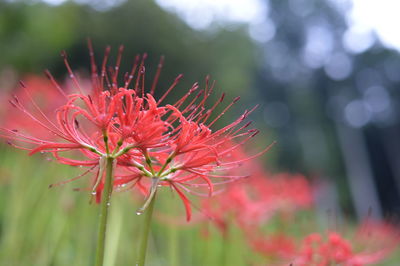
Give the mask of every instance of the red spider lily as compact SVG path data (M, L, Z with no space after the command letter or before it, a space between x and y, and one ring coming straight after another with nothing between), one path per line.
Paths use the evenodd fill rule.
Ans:
M280 174L269 176L259 170L249 178L241 182L230 185L225 192L212 198L203 201L203 206L205 214L214 222L224 235L228 224L235 220L245 232L250 234L257 233L258 228L272 217L275 213L281 213L289 215L297 209L308 208L312 205L312 193L310 184L304 177L300 175ZM253 164L257 169L257 166Z
M251 245L254 250L266 256L271 257L279 257L286 258L291 256L295 253L296 249L295 241L290 237L283 234L277 234L264 238L253 238L251 241Z
M249 123L241 124L254 109L248 111L230 124L217 130L212 129L214 125L220 118L239 98L234 99L220 114L213 116L213 111L224 101L224 95L210 107L206 108L206 103L213 90L214 84L210 84L207 77L205 88L194 94L199 87L196 82L176 103L161 105L167 96L177 85L182 76L178 76L162 96L157 101L153 95L157 85L164 59L161 60L149 93L145 93L145 60L147 55L137 56L130 72L125 74L125 83L118 85L119 70L123 49L120 47L115 66L107 71L107 66L110 50L107 46L100 70L96 64L92 47L89 41L91 68L91 89L86 91L72 71L65 52L61 53L73 84L77 92L67 95L47 70L46 74L54 88L65 98L65 102L55 110L55 119L50 119L48 113L41 110L26 88L27 101L22 101L17 97L10 101L13 106L21 111L37 127L41 127L56 138L34 133L29 134L4 127L1 128L0 136L7 139L15 147L29 150L31 154L39 152L52 154L60 163L75 166L85 166L90 168L87 172L95 172L92 188L92 193L96 195L96 199L100 202L105 176L104 172L106 157L115 161L113 185L115 189L136 187L147 195L147 200L140 212L146 207L160 186L167 186L177 193L183 202L186 210L187 220L191 218L191 207L187 193L203 196L213 195L215 185L220 185L234 181L240 177L222 173L224 170L236 167L244 161L267 151L269 147L257 154L247 158L232 159L229 154L255 136L259 131L252 129L248 130ZM80 154L78 158L65 155L68 151Z
M371 265L381 262L389 256L399 244L400 238L399 232L394 227L384 223L369 223L362 224L353 238L346 239L340 234L336 232L329 232L325 238L320 233L313 233L305 237L301 243L297 245L295 240L283 235L268 237L264 238L256 237L251 240L251 244L255 251L259 252L271 258L271 257L284 262L279 265L287 265L289 264L303 266L325 266L332 265L355 266Z

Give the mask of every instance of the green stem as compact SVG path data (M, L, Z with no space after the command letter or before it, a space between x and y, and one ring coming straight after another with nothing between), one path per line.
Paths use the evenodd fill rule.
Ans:
M169 228L169 265L172 266L179 266L178 252L179 246L178 235L178 231L176 227L176 226L171 225Z
M226 230L226 231L222 233L222 245L221 260L221 264L219 265L224 266L229 265L228 260L229 260L230 244L230 236L231 238L230 232L230 228L228 224Z
M203 239L202 243L203 255L203 264L201 265L211 265L210 252L211 249L212 251L211 243L212 239ZM210 225L211 222L210 221L206 221L204 227L205 225L205 229L202 229L209 235L206 237L210 238L212 237L210 231L211 226Z
M106 172L105 183L103 191L100 209L100 219L98 235L97 244L95 263L95 266L103 266L104 254L105 244L107 224L107 220L111 197L113 186L113 162L114 158L107 158L106 165Z
M142 227L142 234L141 241L139 249L138 257L137 261L136 266L143 266L145 265L145 261L147 248L148 239L150 230L153 211L155 202L156 195L155 193L152 197L150 204L148 206L146 212L145 210L145 215Z

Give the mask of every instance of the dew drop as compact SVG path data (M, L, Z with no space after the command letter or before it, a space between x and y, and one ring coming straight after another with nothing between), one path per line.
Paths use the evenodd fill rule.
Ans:
M143 211L139 210L135 212L137 213L135 214L139 215L143 214Z
M109 206L112 204L109 202L108 201L106 205Z
M44 151L39 152L42 154L44 154Z
M91 193L94 197L97 193L96 191L92 191Z

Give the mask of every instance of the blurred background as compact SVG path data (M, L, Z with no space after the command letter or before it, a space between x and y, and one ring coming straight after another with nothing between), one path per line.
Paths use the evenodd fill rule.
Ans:
M42 74L47 68L60 80L66 79L66 71L59 52L66 49L73 69L87 74L89 63L86 38L90 37L94 44L96 56L100 59L106 45L112 45L114 60L118 45L126 45L121 69L128 69L137 53L147 52L149 56L147 69L151 73L155 70L160 56L165 54L166 62L161 77L161 84L165 87L180 73L184 73L184 79L179 87L184 91L197 81L203 84L207 73L216 81L216 99L222 90L231 98L241 95L241 103L230 112L230 119L240 114L247 107L260 104L259 108L250 117L261 131L254 146L264 147L276 139L277 143L263 158L269 171L299 172L309 177L317 187L315 194L317 209L322 215L331 210L338 217L344 216L361 219L367 216L397 218L400 213L400 94L400 35L398 30L400 2L393 0L222 0L218 1L182 0L106 0L94 1L84 0L68 1L58 0L34 1L0 0L0 96L15 88L18 80L28 73ZM2 117L11 115L3 112Z

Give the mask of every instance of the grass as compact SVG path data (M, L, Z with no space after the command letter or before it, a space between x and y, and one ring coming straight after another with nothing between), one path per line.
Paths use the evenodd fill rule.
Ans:
M49 189L48 185L79 175L83 169L60 165L47 160L43 155L27 156L25 152L12 150L3 146L0 150L0 265L21 265L82 266L93 265L96 246L99 206L95 204L90 204L90 191L75 192L72 188L83 188L87 187L90 176L84 177L80 180ZM184 210L178 197L165 190L160 193L156 204L155 219L149 242L147 265L155 266L160 265L182 266L191 265L221 265L221 261L225 260L225 265L265 265L265 259L252 253L237 228L232 227L229 241L225 241L213 226L208 222L186 224L175 221L165 222L165 215L171 217L184 216ZM124 265L134 265L141 226L142 216L136 216L136 210L142 205L142 200L137 200L130 191L113 194L106 247L105 266ZM309 212L297 217L296 226L290 228L278 221L273 221L268 230L289 230L295 235L301 235L301 230L314 218ZM398 256L378 265L396 265L400 258L398 254ZM209 230L208 237L204 236L205 229ZM223 250L228 252L224 259Z

